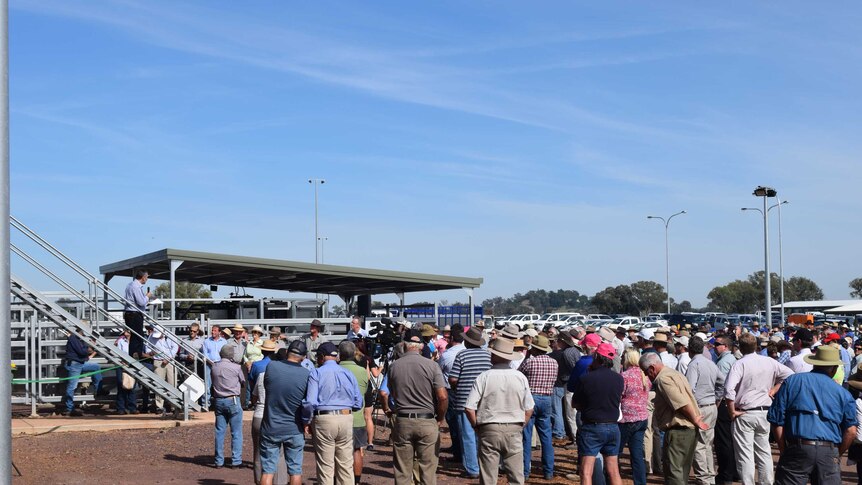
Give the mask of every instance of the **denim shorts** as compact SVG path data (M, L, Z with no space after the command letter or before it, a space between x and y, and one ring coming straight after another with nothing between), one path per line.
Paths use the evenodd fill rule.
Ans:
M618 456L619 452L620 438L620 431L617 423L600 423L596 424L584 423L578 429L578 454L581 456L595 456L600 453L604 456Z
M302 475L303 450L305 443L305 439L303 435L298 434L287 436L281 441L271 439L265 436L261 436L260 441L260 449L261 465L263 473L268 474L275 474L283 445L284 453L287 469L289 475Z

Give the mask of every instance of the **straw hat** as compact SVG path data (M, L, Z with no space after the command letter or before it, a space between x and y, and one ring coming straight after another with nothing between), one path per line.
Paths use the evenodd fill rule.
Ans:
M276 343L270 340L267 340L262 343L261 348L262 351L273 352L277 351L277 347Z
M241 324L237 323L232 328L233 331L238 332L244 332L245 330L243 326Z
M253 333L257 333L261 335L262 335L265 333L262 327L261 327L257 325L253 327L250 332Z
M273 327L269 330L269 334L272 335L280 335L282 332L280 327Z
M547 337L543 335L539 335L532 341L531 348L537 349L546 353L548 353L552 351L550 347L550 343Z
M232 337L232 333L230 329L229 328L225 328L220 331L229 337Z
M421 328L421 335L424 337L434 336L437 335L437 332L433 326L429 324L423 324Z
M807 363L817 366L831 367L832 366L841 366L843 363L840 358L839 350L837 348L826 345L822 345L817 348L815 354L804 355L803 360Z
M489 349L492 354L507 360L512 360L515 358L514 351L514 341L503 338L496 339L490 344Z
M526 349L527 347L524 343L522 339L515 339L513 342L515 350L516 349Z

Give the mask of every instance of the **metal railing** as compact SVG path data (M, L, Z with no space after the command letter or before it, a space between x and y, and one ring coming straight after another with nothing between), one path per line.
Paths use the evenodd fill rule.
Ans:
M112 298L128 308L132 308L143 315L145 322L157 328L161 328L166 338L177 345L185 355L193 357L194 365L189 369L173 356L168 359L177 371L187 376L195 375L194 368L206 362L205 356L186 341L164 328L145 312L140 310L131 302L103 282L96 276L90 273L24 224L14 217L10 217L10 225L86 280L92 289L92 299L82 298L82 300L96 318L91 323L97 325L100 320L107 320L147 342L148 336L137 332L129 327L124 320L113 315L104 307L100 303ZM49 278L69 292L78 294L78 290L51 270L14 244L10 244L10 248L13 252ZM99 295L100 290L104 299L100 300Z

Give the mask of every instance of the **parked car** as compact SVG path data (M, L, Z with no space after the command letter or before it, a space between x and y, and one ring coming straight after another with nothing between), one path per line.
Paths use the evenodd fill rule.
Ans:
M543 326L547 324L551 324L555 326L559 326L565 321L569 318L575 316L580 316L580 314L573 312L559 312L557 313L546 313L541 316L537 321L533 322L537 327Z
M614 318L609 315L605 314L588 314L586 319L589 320L614 320L612 319Z

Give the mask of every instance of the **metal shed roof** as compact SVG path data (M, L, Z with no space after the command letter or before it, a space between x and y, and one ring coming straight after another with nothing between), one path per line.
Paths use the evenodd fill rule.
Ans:
M145 268L153 279L170 280L170 261L183 261L176 271L176 280L195 283L353 296L357 295L446 290L479 287L484 279L361 268L202 252L173 249L165 249L102 266L99 271L108 280L115 276L130 277L137 268Z

